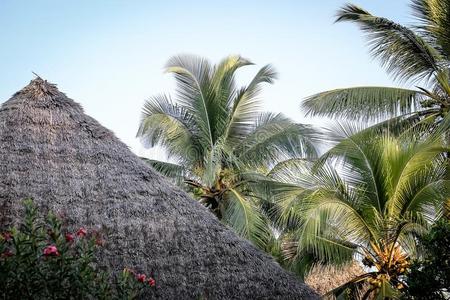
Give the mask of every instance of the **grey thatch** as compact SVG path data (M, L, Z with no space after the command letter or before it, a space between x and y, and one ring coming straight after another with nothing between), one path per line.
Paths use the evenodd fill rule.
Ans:
M115 271L130 267L154 275L158 285L151 296L164 299L314 299L318 297L312 290L278 265L268 256L237 236L219 222L206 209L154 172L109 131L92 118L84 114L80 105L68 98L52 84L37 78L3 104L0 110L0 226L4 227L13 223L21 213L21 200L30 196L41 209L64 213L71 229L80 226L101 230L108 240L99 258L101 263Z
M363 268L358 262L354 261L353 262L340 266L333 266L315 265L310 271L306 277L305 282L312 288L320 294L324 300L333 300L336 298L333 296L325 296L326 294L348 282L353 279L365 273Z

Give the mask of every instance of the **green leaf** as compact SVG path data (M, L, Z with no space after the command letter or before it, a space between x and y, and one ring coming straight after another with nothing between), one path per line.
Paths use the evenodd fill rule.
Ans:
M285 159L293 157L316 157L317 153L314 142L319 136L315 130L311 126L293 123L292 121L281 114L273 114L267 113L260 116L252 131L234 151L237 157L251 166L265 165L278 162Z
M421 108L420 103L427 97L420 91L398 88L384 87L356 87L352 88L338 89L315 94L305 99L302 103L302 107L308 115L315 116L323 116L343 118L356 120L361 119L379 120L383 118L396 116L417 111Z
M244 87L237 91L235 97L231 99L227 105L230 110L230 119L226 128L224 135L225 142L232 145L236 145L244 139L251 132L253 123L260 113L261 106L261 102L258 97L261 91L261 85L265 83L273 83L277 76L277 74L271 65L267 65L260 69L248 86Z
M338 11L336 22L346 21L350 21L359 25L362 31L366 33L371 53L374 57L379 58L382 64L393 77L402 81L431 79L432 75L440 71L442 58L438 51L436 50L422 38L410 29L385 18L374 16L360 7L350 4L348 4Z
M150 165L153 169L167 177L174 179L182 178L187 174L188 174L187 170L182 166L174 163L172 163L161 161L144 158L141 158Z
M184 55L186 56L175 56L170 59L166 65L166 71L174 74L177 86L177 97L179 102L190 112L191 116L195 118L197 127L199 129L203 141L211 146L214 144L214 127L210 119L211 112L217 107L212 99L211 82L211 76L212 68L209 62L205 59L194 56Z
M401 295L401 293L392 287L389 281L385 280L382 280L380 289L379 290L377 293L376 299L378 300L391 299L399 299Z
M242 194L237 190L232 188L227 195L230 202L225 212L224 222L229 225L240 235L251 240L253 242L260 247L264 247L269 239L270 235L268 224L254 199L251 198Z
M450 1L446 0L412 0L412 6L414 15L420 23L417 27L422 35L428 40L437 44L438 45L437 49L440 50L442 55L446 56L447 60L450 58L450 32L448 28L450 24Z
M153 97L144 103L141 121L137 135L145 146L151 147L159 145L165 148L169 157L174 156L178 159L182 159L195 160L202 156L201 151L203 147L194 119L184 107L173 103L169 97L162 95Z

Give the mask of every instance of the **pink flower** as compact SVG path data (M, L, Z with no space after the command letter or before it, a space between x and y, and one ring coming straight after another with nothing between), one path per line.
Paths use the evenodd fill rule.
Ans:
M150 277L148 281L148 283L151 287L155 286L156 282L155 279L154 279Z
M12 251L11 253L11 250L7 249L0 255L3 257L10 257L14 255Z
M77 236L82 237L86 236L87 232L87 231L86 229L82 227L82 228L79 229L76 233Z
M74 235L70 233L66 233L65 236L66 243L67 242L73 242L74 240Z
M12 238L12 234L9 232L4 232L2 235L5 240L6 241L10 241Z
M146 278L146 275L144 274L138 274L137 273L136 278L139 282L145 282Z
M51 245L44 248L43 253L46 256L58 256L61 254L58 251L57 247L55 245Z

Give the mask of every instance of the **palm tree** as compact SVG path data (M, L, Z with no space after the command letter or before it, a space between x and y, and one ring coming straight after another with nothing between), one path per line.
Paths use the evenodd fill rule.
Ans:
M411 130L398 137L382 131L375 132L371 130L357 132L352 126L341 124L341 135L343 140L327 152L313 165L307 161L293 160L273 174L274 179L287 182L285 187L272 191L276 196L276 213L280 227L291 227L291 232L285 232L284 254L294 265L303 259L305 253L311 253L323 263L337 265L346 263L354 259L363 263L366 272L333 291L335 295L350 291L355 293L364 285L366 290L362 298L366 299L370 296L393 297L404 288L403 275L408 268L410 259L416 257L417 253L415 237L424 233L442 215L444 203L450 196L450 180L444 179L448 162L444 154L448 149L443 146L442 132L448 129L447 119L439 129L425 138ZM298 177L294 182L293 176Z
M412 0L412 6L417 23L414 27L405 27L385 18L375 16L363 9L352 4L348 4L338 11L336 22L348 21L356 23L366 35L372 56L379 59L381 64L394 79L404 83L413 83L423 85L414 89L386 87L375 87L369 86L338 89L319 93L309 97L301 105L309 115L337 117L355 120L363 119L378 122L382 120L394 120L409 124L424 120L439 123L448 112L450 107L450 83L449 79L450 35L450 0Z
M193 56L177 56L170 59L166 66L166 71L174 75L176 83L176 93L174 99L166 95L160 95L150 98L144 105L138 136L145 145L151 147L158 145L162 146L170 158L170 162L147 160L155 169L165 175L175 179L179 184L190 191L221 220L235 229L237 233L249 239L262 247L271 236L267 220L259 204L260 200L250 187L250 183L254 184L251 174L257 172L263 172L273 164L288 157L295 156L316 157L316 151L313 145L311 128L305 125L296 124L282 115L262 112L259 96L263 84L273 82L277 74L270 65L263 66L246 87L238 87L235 82L236 70L253 63L239 56L228 56L217 65L213 66L205 59Z

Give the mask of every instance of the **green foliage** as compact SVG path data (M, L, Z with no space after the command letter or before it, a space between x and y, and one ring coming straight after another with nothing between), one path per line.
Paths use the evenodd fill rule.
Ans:
M266 198L264 194L257 193L255 174L264 175L272 165L287 158L296 157L317 157L314 143L318 135L308 126L295 123L283 115L262 112L259 95L263 85L272 83L277 75L272 66L268 65L262 67L248 85L239 88L235 81L235 75L238 69L253 63L239 56L229 56L213 67L206 59L193 56L177 56L170 59L166 66L166 71L174 75L176 83L176 92L174 98L164 95L154 96L144 104L140 127L137 135L146 146L152 147L156 145L162 146L171 159L171 163L152 160L147 160L157 171L173 179L212 211L216 216L242 236L246 237L263 249L271 238L270 222L261 207L261 200Z
M396 79L402 82L418 83L423 86L412 89L385 87L360 87L339 89L323 92L309 97L301 104L309 115L325 116L358 120L368 119L378 122L388 120L409 119L439 123L448 112L448 108L450 104L450 82L449 78L450 52L448 35L450 8L450 1L446 0L439 1L431 0L412 0L413 12L418 24L412 27L403 26L385 18L372 15L367 11L355 5L348 4L338 11L336 23L345 21L357 24L366 35L372 56L380 60L382 66ZM394 126L399 124L390 124Z
M370 13L355 5L348 4L338 11L336 22L346 21L355 22L366 35L370 49L372 55L380 60L382 65L396 78L403 80L421 80L425 78L429 78L436 72L440 71L439 63L443 59L440 54L433 46L426 42L422 36L410 29L385 18L371 15Z
M302 176L292 177L298 186L279 191L279 218L281 222L297 225L299 235L297 258L309 248L327 263L338 263L358 255L367 266L378 270L372 274L368 273L335 290L336 294L348 291L363 282L371 283L366 295L377 294L379 298L399 298L398 291L404 290L404 273L409 266L410 259L420 257L420 251L415 244L417 237L427 232L432 224L444 214L443 210L449 202L448 151L443 145L448 145L450 94L450 49L449 44L450 0L412 0L412 9L417 22L414 26L403 26L385 18L376 16L353 4L347 4L338 11L336 22L351 22L356 24L366 36L371 53L395 80L422 85L411 89L388 87L356 87L331 90L312 95L303 101L302 106L309 115L330 117L365 122L360 128L340 126L342 141L322 156L312 172L303 172ZM430 285L436 284L430 275Z
M443 56L449 59L450 53L450 33L448 29L448 23L450 19L450 1L446 0L437 1L433 0L412 0L412 6L415 16L419 22L418 26L416 26L427 41L436 45L436 50Z
M444 203L450 196L450 183L446 178L447 160L444 154L448 149L442 146L441 132L419 138L410 132L398 137L387 134L376 134L371 131L362 131L354 135L354 130L342 125L341 134L347 133L347 137L323 155L316 164L308 167L300 162L291 162L277 169L277 177L296 173L296 180L272 191L276 200L275 212L280 228L286 228L285 235L288 240L295 238L295 251L286 246L285 251L294 266L311 253L323 263L340 264L347 262L355 257L359 257L366 266L375 269L333 291L338 294L361 283L368 283L370 287L367 293L391 297L404 287L404 275L410 265L410 259L416 257L417 253L415 238L426 232L434 222L442 216Z
M306 98L302 104L305 109L306 107L306 112L312 115L317 115L350 119L364 119L375 120L388 111L393 115L408 115L421 108L421 101L425 101L426 95L421 91L412 90L388 87L355 87L332 90L319 93Z
M149 283L137 281L132 270L125 270L118 276L111 276L97 268L95 254L103 241L98 233L89 233L82 227L75 233L69 233L63 226L61 220L51 213L43 219L38 216L38 211L31 200L24 200L25 217L18 227L12 228L0 235L0 298L5 299L135 299L141 294ZM150 282L154 285L154 281Z
M442 219L434 226L429 233L419 240L424 249L424 256L414 261L411 267L411 271L408 273L406 282L408 286L408 296L413 299L448 299L450 292L450 222L446 219Z

